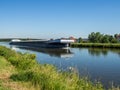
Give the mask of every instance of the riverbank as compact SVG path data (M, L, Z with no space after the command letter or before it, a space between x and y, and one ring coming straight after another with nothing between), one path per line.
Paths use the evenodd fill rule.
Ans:
M18 73L18 72L14 66L12 65L11 64L11 63L7 61L4 57L0 56L0 90L31 90L29 89L34 90L35 90L32 86L31 88L29 83L16 82L11 79L10 80L11 75L16 74L14 73Z
M19 53L18 53L12 50L5 47L0 46L0 60L1 60L0 64L2 64L1 66L0 68L4 71L5 69L5 71L9 72L7 78L4 80L0 79L0 90L1 88L4 90L24 90L105 90L102 85L102 84L98 82L94 83L92 83L87 77L83 77L85 78L79 76L76 71L66 72L58 71L54 66L47 64L43 65L36 62L35 55L33 54L23 53L25 54ZM1 76L6 76L6 72L5 73ZM113 89L110 90L120 90L115 88ZM3 64L1 63L3 62L6 64ZM16 87L15 89L13 88ZM11 84L12 82L12 86ZM0 74L1 75L1 72ZM20 88L17 88L18 87Z
M71 47L87 47L100 48L120 48L120 43L73 43L72 42Z

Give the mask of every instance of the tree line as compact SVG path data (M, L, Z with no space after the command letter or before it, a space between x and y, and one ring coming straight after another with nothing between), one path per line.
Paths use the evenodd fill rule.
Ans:
M88 35L88 39L89 40L85 41L81 38L78 39L78 42L84 42L97 43L118 43L120 40L120 34L110 35L106 34L102 34L99 32L93 32Z

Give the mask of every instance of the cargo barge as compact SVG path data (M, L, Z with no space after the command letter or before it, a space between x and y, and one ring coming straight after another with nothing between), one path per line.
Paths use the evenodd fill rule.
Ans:
M43 48L69 48L71 42L72 44L74 42L74 40L65 39L61 39L49 40L23 40L25 41L17 39L13 39L12 41L11 39L10 45L15 45L22 46L31 47L35 47L40 48L38 47Z

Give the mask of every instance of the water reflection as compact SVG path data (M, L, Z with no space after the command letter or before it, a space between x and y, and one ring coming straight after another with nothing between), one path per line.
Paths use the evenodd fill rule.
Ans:
M88 53L93 56L99 56L104 55L102 56L107 56L109 52L115 53L119 55L120 57L120 49L106 49L102 48L104 49L100 48L88 48Z
M108 50L106 49L93 48L88 48L89 55L90 54L93 56L98 56L102 55L106 56L108 54Z
M10 46L11 49L17 51L21 50L17 47L15 46L14 46Z
M22 49L35 51L39 52L50 55L52 57L66 58L68 58L73 57L73 53L69 50L71 49L52 49L48 48L50 49L46 48L41 48L27 47L22 47L13 45L10 47L14 50Z

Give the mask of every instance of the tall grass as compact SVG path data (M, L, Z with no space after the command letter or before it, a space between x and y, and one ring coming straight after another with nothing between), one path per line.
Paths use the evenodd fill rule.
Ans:
M0 90L12 90L6 87L4 87L0 82Z
M120 48L120 43L115 43L117 44L111 43L73 43L72 42L71 47L91 47L104 48Z
M104 89L101 83L98 82L93 84L94 83L90 82L87 78L81 78L77 73L73 72L58 72L56 68L54 66L46 64L44 65L38 64L35 59L35 55L34 54L30 54L24 53L26 54L18 53L12 50L2 46L0 46L0 56L2 56L6 58L11 64L17 68L18 72L18 73L11 75L11 77L10 78L15 81L30 82L33 86L38 87L35 89L39 88L39 90L104 90Z

